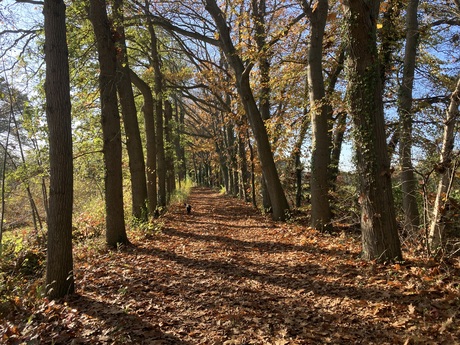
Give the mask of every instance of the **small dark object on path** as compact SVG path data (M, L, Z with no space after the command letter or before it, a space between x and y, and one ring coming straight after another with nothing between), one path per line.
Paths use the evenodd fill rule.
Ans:
M189 214L191 213L192 206L190 204L184 203L185 208L186 206L187 214Z

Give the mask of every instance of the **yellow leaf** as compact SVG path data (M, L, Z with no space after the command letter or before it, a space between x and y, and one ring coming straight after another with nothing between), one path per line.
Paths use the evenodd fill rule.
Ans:
M383 26L383 24L379 23L377 25L377 29L381 29Z
M317 2L313 5L312 12L314 13L318 6L319 2Z
M414 315L415 314L415 310L416 310L414 305L410 304L409 303L408 310L410 315Z
M440 330L441 335L444 332L451 326L453 322L453 318L452 317L448 318L444 323L442 323Z

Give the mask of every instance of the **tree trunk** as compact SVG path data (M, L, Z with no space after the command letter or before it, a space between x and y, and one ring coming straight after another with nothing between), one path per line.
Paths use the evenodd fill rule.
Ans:
M120 100L125 132L126 132L126 144L128 152L132 200L132 213L133 217L143 221L147 221L147 211L146 207L147 195L147 184L146 180L144 156L138 121L137 116L137 112L131 82L124 26L123 0L114 0L114 20L116 24L117 37L118 39L115 43L118 52L117 57L117 88Z
M144 121L146 141L146 168L147 188L148 208L150 216L154 216L157 205L157 194L156 171L156 143L155 132L154 109L154 102L151 89L149 85L133 72L131 70L131 80L136 87L141 91L144 99L144 104L142 109L144 114Z
M349 104L350 112L354 125L354 137L357 160L357 174L360 179L361 228L362 234L363 258L370 260L376 259L380 261L401 259L402 255L398 236L391 182L391 175L386 142L382 95L382 88L376 40L376 21L378 17L380 0L349 0L343 2L346 24L346 36L349 46L350 55L348 59Z
M270 61L266 44L267 34L265 25L266 5L266 0L252 0L253 21L255 26L255 39L259 52L259 57L258 61L259 65L260 85L259 109L263 121L269 120L271 116L270 111L271 104L270 99L271 94L270 75ZM261 185L262 203L265 212L272 212L272 207L265 178L262 171Z
M4 152L1 170L1 206L0 229L0 258L3 254L3 236L5 219L5 215L6 199L5 195L6 187L6 175L8 155L9 140L11 133L11 122L13 114L13 111L10 111L10 115L8 118L7 134L4 146L4 148L2 143L2 145Z
M311 226L316 229L321 230L326 230L332 227L331 221L332 215L329 200L329 169L331 157L331 134L330 129L331 114L330 105L325 96L325 92L322 61L323 57L323 39L328 10L328 0L319 0L314 11L304 0L303 4L304 10L309 18L311 26L311 32L309 41L308 56L308 68L307 72L308 78L312 132L311 173L311 178L310 182L311 190Z
M172 127L173 109L170 101L166 99L165 104L164 116L165 124L165 135L166 149L165 153L167 174L166 172L167 180L167 189L168 199L172 195L175 189L175 174L173 145L172 134Z
M303 169L301 161L302 151L301 149L308 129L311 122L308 116L308 112L309 114L308 108L305 108L300 128L298 137L294 145L294 149L292 155L294 163L295 174L296 184L296 207L300 207L302 198L302 175Z
M179 188L181 187L181 181L185 181L185 177L186 171L183 167L182 163L186 158L182 155L183 149L181 142L181 130L182 128L181 119L183 112L182 108L177 97L174 98L175 104L174 121L176 126L176 130L174 138L174 147L175 155L177 159L177 174L178 178Z
M100 69L99 83L100 87L101 111L101 118L103 137L103 150L106 173L105 178L106 227L106 241L109 246L115 247L119 244L125 244L129 243L126 232L124 219L123 198L122 153L120 118L118 110L118 104L116 86L117 77L116 58L116 50L112 35L112 29L107 15L106 4L105 0L90 0L90 10L89 17L92 23L94 30L96 39Z
M262 169L269 193L273 211L272 217L276 220L285 220L289 212L289 206L281 184L272 153L271 146L266 129L252 91L249 77L251 66L245 67L235 48L231 39L230 31L225 20L225 16L219 8L214 0L206 0L206 9L213 18L219 32L221 46L229 63L232 67L235 73L237 90L249 120L257 145L258 152L262 167Z
M309 92L308 93L309 87L308 78L306 78L305 83L305 93L304 95L305 105L303 110L301 122L299 131L298 136L294 144L294 147L291 153L291 160L294 165L295 186L296 192L296 207L301 207L302 195L302 177L303 167L301 162L302 152L302 147L307 131L311 124L309 103L307 99Z
M340 155L341 155L343 139L346 130L347 116L348 114L344 111L339 111L334 122L334 127L332 137L331 164L330 162L330 189L335 191L337 186L336 187L337 178L339 174ZM326 91L326 97L332 97L334 91L340 74L343 71L345 58L345 51L343 43L337 55L337 63L330 73L330 77L328 81L328 85ZM333 119L333 111L332 107L328 107L331 112L329 118Z
M187 165L185 151L185 144L184 142L183 144L181 140L180 152L178 156L180 161L179 166L180 175L183 176L184 181L186 181L188 176L187 171ZM185 112L181 106L181 109L179 115L179 121L178 121L181 131L184 127L185 125Z
M401 140L400 145L401 175L402 195L404 219L404 227L409 234L415 233L419 229L420 223L420 219L417 200L417 182L414 175L414 169L412 163L412 137L413 113L412 109L414 76L418 42L418 23L417 18L418 0L410 0L406 13L406 40L404 60L402 84L399 91L399 113L401 121L400 136Z
M228 159L229 175L229 187L228 194L235 196L238 195L238 166L237 159L236 140L234 130L234 126L233 122L229 122L226 127L227 144L228 144L227 148L228 156L227 154Z
M247 203L251 201L249 181L250 175L249 175L245 143L243 133L241 133L243 127L239 125L238 130L238 147L240 164L241 178L241 184L242 196Z
M155 117L156 133L157 163L158 189L158 205L161 207L165 207L167 202L166 177L166 163L164 139L163 103L163 75L161 69L161 58L158 51L158 42L155 30L149 18L148 22L148 26L151 42L151 63L155 73L154 80Z
M331 161L330 175L331 185L331 190L336 190L337 180L339 173L340 155L341 155L343 139L345 134L347 118L347 114L344 110L337 115L335 122L335 128L333 134L332 144Z
M440 160L437 169L441 174L440 180L438 186L428 240L428 247L430 254L435 255L440 250L442 245L445 231L445 225L443 221L443 217L445 210L445 205L449 195L452 175L454 171L451 164L452 152L454 146L455 130L457 123L457 119L459 115L460 95L460 77L457 82L456 88L452 94L449 106L447 112L447 117L445 121L443 139Z
M229 194L229 170L227 164L228 158L227 160L228 152L228 151L229 150L225 150L224 144L224 139L223 141L222 136L218 136L218 138L216 138L215 145L215 150L219 158L219 163L224 185L227 194L228 192ZM227 151L226 153L223 152L224 150Z
M47 248L46 291L49 298L59 298L74 292L73 262L72 249L72 218L73 196L73 166L72 143L71 116L70 85L67 40L66 42L65 3L61 0L45 0L44 4L45 32L45 51L46 73L45 87L46 99L46 112L49 135L50 179L50 187Z
M251 142L249 132L249 130L247 130L246 135L247 142L249 150L251 166L251 182L252 202L254 207L257 207L256 193L255 180L255 162L254 151Z

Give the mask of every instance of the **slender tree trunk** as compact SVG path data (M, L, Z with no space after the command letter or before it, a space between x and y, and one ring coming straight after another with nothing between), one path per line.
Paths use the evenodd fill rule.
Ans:
M296 207L300 207L302 198L302 174L303 170L301 161L302 151L301 149L308 129L310 126L311 122L308 116L308 109L310 108L305 108L300 128L298 137L294 145L294 149L292 154L294 163L296 184Z
M236 144L236 140L234 131L234 127L233 123L229 123L226 127L227 141L228 145L227 150L228 154L228 158L229 174L230 180L228 193L234 196L238 195L239 190L238 187L238 169Z
M48 219L47 257L46 278L46 292L49 298L59 298L74 292L73 258L72 253L72 218L73 196L73 167L72 144L71 115L70 86L68 59L68 51L66 38L65 7L64 0L45 0L44 4L45 32L45 52L46 74L45 86L46 102L46 114L49 133L50 181L50 196L49 201L50 211Z
M144 121L146 141L146 166L147 188L147 194L149 215L154 217L157 206L157 194L156 171L156 143L155 132L154 109L154 102L151 89L149 85L133 72L131 70L131 80L136 87L141 91L144 99L144 104L142 109L144 114Z
M13 115L13 111L11 111L8 121L8 127L5 145L3 146L4 152L1 173L1 206L0 229L0 258L3 253L3 234L4 230L5 210L6 203L5 190L6 174L7 164L8 152L9 140L11 132L11 119Z
M329 170L331 155L331 135L329 122L332 120L329 115L332 113L330 106L325 96L325 92L322 61L323 57L323 53L322 49L325 26L328 12L328 0L319 0L314 11L304 0L303 7L310 21L311 27L311 32L309 40L308 57L308 68L307 72L308 78L312 132L311 175L310 186L311 184L311 226L316 229L321 230L326 230L332 227L331 220L332 214L329 202Z
M147 211L146 207L147 195L147 184L146 180L144 156L138 121L137 116L137 112L131 82L124 26L123 0L114 0L114 17L118 39L115 43L118 52L117 57L117 88L120 100L125 132L126 132L126 143L129 159L129 167L131 179L132 213L133 217L143 221L147 221Z
M238 130L238 147L240 164L241 176L241 182L242 196L246 202L251 202L251 197L249 193L250 189L249 185L249 181L250 175L249 175L247 159L246 154L246 150L243 134L239 131L243 128L240 126Z
M347 116L348 115L344 110L337 115L335 122L335 128L333 134L332 146L331 159L330 177L331 181L331 189L336 191L336 183L339 172L340 157L342 149L342 145L345 132L346 128Z
M215 145L215 149L217 154L219 158L219 163L224 185L227 194L229 191L229 170L227 164L228 159L227 161L228 150L226 150L227 154L224 153L224 142L221 137L219 139L219 136L216 140Z
M187 171L187 164L185 152L185 145L186 144L181 141L180 153L179 157L180 161L180 170L184 180L185 182L188 178L186 177L188 176ZM179 125L181 130L184 128L185 124L185 111L184 111L181 106L181 110L179 116Z
M455 130L458 121L460 100L460 77L457 82L456 88L452 94L445 121L443 139L440 160L437 169L441 174L440 180L438 186L428 240L428 247L430 254L435 255L441 249L444 237L445 229L445 225L443 221L443 217L445 210L445 205L449 195L452 176L454 172L451 161L452 157L452 151L454 146Z
M336 190L336 184L339 173L340 156L341 154L344 135L346 130L347 116L348 115L344 110L338 113L334 122L334 126L332 136L332 145L330 169L330 190ZM340 74L341 74L344 68L345 54L345 49L342 43L337 55L337 63L331 72L326 91L326 97L332 97L334 91ZM329 106L329 111L331 111L329 118L333 119L333 108Z
M151 42L152 66L155 72L154 81L155 113L156 135L157 161L158 191L158 205L161 207L165 207L167 202L167 191L166 187L167 179L166 174L167 170L166 165L166 159L164 139L163 101L163 75L161 69L161 58L158 49L158 42L155 30L150 20L148 22L148 26Z
M105 168L105 192L106 214L106 241L109 246L115 247L119 244L125 244L129 243L126 232L124 216L123 201L122 151L120 118L118 110L118 103L116 85L117 78L116 57L116 50L111 27L107 14L106 4L105 0L90 0L90 10L89 17L92 23L94 30L96 39L100 69L99 83L100 87L101 111L101 118L103 137L103 149Z
M179 189L181 186L181 182L185 180L185 170L182 169L182 165L181 163L183 159L182 155L181 136L181 124L180 119L182 111L183 112L178 99L175 96L174 100L175 104L174 120L175 124L174 147L175 155L177 159L177 173Z
M259 65L260 85L259 109L263 121L269 120L271 116L270 111L271 104L270 99L271 94L270 73L270 58L268 53L266 44L267 34L265 25L266 5L266 0L252 0L252 11L254 19L253 20L255 28L255 40L260 54L258 61ZM263 209L267 212L272 212L272 207L271 202L266 182L263 172L262 171L261 184L261 189Z
M418 230L420 223L420 219L416 195L418 194L417 188L417 184L412 163L412 137L413 113L412 108L414 76L418 42L418 22L417 18L418 0L410 0L408 6L406 13L406 40L403 71L403 77L402 84L399 91L399 113L401 121L400 136L401 140L400 143L401 179L404 217L404 227L408 233L413 233Z
M42 230L42 224L38 210L30 188L29 177L28 169L21 138L18 123L13 108L11 108L11 115L15 128L16 138L18 145L22 164L26 171L26 176L23 180L28 197L33 221L34 227L35 232L38 232L38 224ZM8 88L11 107L13 104L13 96L11 92L10 88Z
M167 187L168 199L172 195L175 189L175 174L173 146L172 133L172 125L173 111L171 103L168 99L165 102L164 120L165 118L165 135L166 149L165 153L167 174L166 172L167 180Z
M249 130L247 130L246 135L250 156L251 168L251 182L252 202L255 208L256 206L257 208L256 190L255 181L255 161L254 152L249 133Z
M230 30L225 20L225 16L217 5L214 0L206 0L206 9L213 18L219 32L221 46L230 65L234 69L236 80L236 87L242 103L249 120L257 145L258 152L273 209L272 217L276 220L285 220L289 212L289 206L282 187L272 153L271 146L266 129L252 92L249 75L252 66L245 67L235 48L231 39Z
M294 165L295 184L296 194L296 207L300 207L302 198L302 182L303 169L301 161L302 153L302 146L306 136L307 132L310 127L311 123L310 115L310 108L308 100L309 94L309 86L308 77L305 80L305 105L303 110L301 122L298 136L294 144L294 147L291 153L291 159Z
M200 184L198 177L199 177L198 174L198 168L196 160L196 156L193 152L192 154L192 161L194 169L195 177L195 182L199 184Z
M359 201L361 205L361 222L363 257L369 260L375 259L380 261L401 259L402 256L398 234L391 183L391 174L386 141L382 94L382 86L376 40L376 21L378 17L380 0L347 0L343 2L346 24L346 36L349 43L349 49L350 53L347 66L348 73L350 114L354 124L354 136L357 160L357 173L360 179L360 188Z

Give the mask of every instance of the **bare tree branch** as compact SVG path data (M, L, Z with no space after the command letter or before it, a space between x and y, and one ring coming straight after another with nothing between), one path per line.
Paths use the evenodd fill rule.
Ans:
M43 6L44 4L44 2L43 1L31 0L16 0L17 3L27 3L32 4L39 5Z

